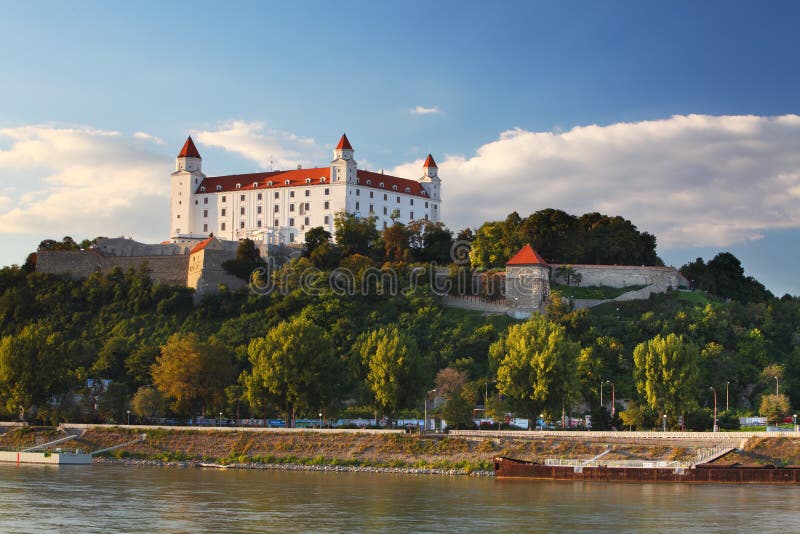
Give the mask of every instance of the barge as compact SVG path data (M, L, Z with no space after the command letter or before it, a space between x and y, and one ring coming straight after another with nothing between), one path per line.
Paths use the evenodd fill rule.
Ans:
M778 467L772 465L729 463L703 463L688 467L618 467L601 465L583 466L546 465L541 463L496 456L494 460L494 475L499 478L525 478L541 480L587 481L645 483L708 483L792 485L800 484L800 466L793 465Z

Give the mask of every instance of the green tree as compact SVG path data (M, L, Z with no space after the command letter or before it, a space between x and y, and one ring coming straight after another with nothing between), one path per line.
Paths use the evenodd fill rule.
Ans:
M440 414L441 418L446 421L448 428L459 429L474 428L474 416L473 412L475 404L475 400L466 387L460 387L451 393L445 404L441 407Z
M234 371L229 352L222 346L213 342L202 342L197 334L192 333L187 335L173 334L161 349L161 353L151 369L154 384L167 398L172 400L172 406L176 413L183 415L191 415L193 411L199 409L204 417L208 409L220 405L224 399L224 388L231 383Z
M785 417L790 411L790 405L788 397L783 394L776 395L774 394L767 394L762 396L760 407L760 414L767 418L767 422L773 422L777 425L783 417Z
M359 254L367 256L373 256L374 248L379 239L379 235L376 225L376 218L372 216L361 218L341 210L334 216L334 223L336 242L341 249L345 257L354 254Z
M655 414L667 414L671 416L693 412L697 407L697 400L699 393L699 372L700 352L696 345L671 332L665 337L658 335L647 341L636 346L634 350L634 376L636 388L648 408Z
M430 378L428 372L429 366L421 354L416 342L412 337L393 326L379 328L367 333L357 342L357 350L367 371L366 383L373 396L376 407L391 420L398 410L415 406L428 386Z
M251 340L248 350L248 354L252 367L252 379L245 379L245 385L251 393L247 396L257 398L264 391L287 404L287 415L293 423L295 409L316 410L329 404L340 387L341 367L330 338L325 329L298 315L292 320L282 322L268 332L266 336Z
M581 349L580 344L569 339L563 326L553 322L541 314L534 314L528 321L510 327L506 336L491 345L490 356L497 364L497 387L499 392L516 402L516 407L530 418L545 410L552 416L558 414L574 400L578 391L577 362Z
M131 401L131 410L135 415L141 419L148 420L162 416L165 406L165 402L161 393L157 388L150 386L141 386L134 395Z
M308 230L305 235L305 246L303 254L310 258L315 250L320 246L326 243L329 244L331 237L331 233L324 229L324 228L320 226L318 227L314 227Z

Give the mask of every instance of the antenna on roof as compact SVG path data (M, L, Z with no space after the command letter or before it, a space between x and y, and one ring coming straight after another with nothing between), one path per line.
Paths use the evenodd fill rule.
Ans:
M273 156L271 155L270 154L269 167L270 172L274 171L273 170Z

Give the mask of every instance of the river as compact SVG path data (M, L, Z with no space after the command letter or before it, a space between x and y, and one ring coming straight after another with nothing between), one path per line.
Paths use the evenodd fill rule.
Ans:
M800 524L800 487L693 485L666 484L653 485L506 480L483 478L373 474L195 469L104 465L55 467L0 465L0 532L237 532L318 531L429 532L692 532L795 532Z

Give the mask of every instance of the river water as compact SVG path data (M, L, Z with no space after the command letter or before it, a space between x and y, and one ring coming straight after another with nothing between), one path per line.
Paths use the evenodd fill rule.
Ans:
M0 532L250 532L319 531L432 532L796 532L800 526L800 487L695 485L664 484L654 485L506 480L483 478L375 474L195 469L104 465L55 467L0 465Z

